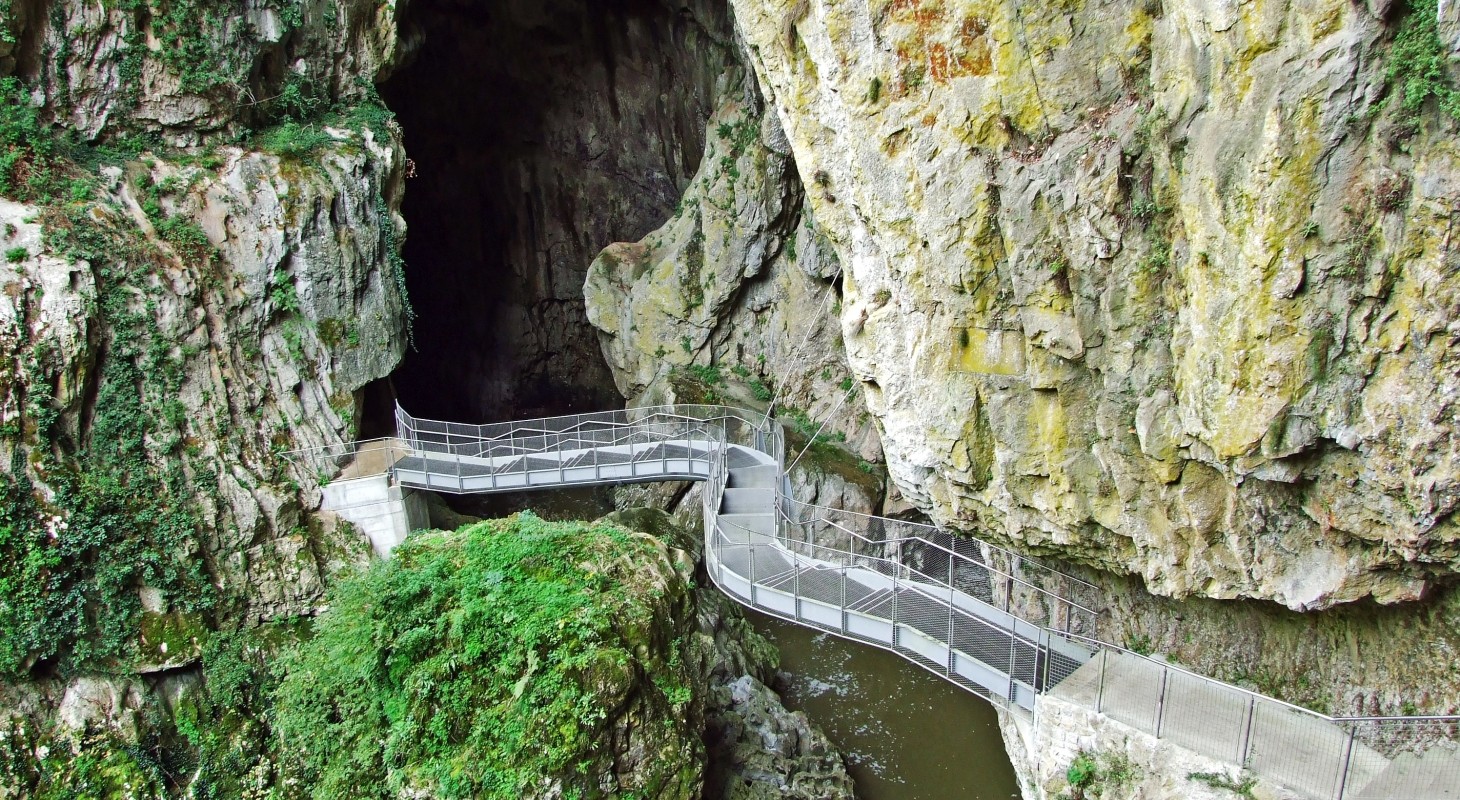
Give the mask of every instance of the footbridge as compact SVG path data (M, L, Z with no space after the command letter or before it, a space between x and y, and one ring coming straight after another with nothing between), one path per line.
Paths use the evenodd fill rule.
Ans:
M384 472L394 489L466 494L670 480L702 481L705 569L717 587L747 607L818 630L886 649L1015 713L1037 715L1042 702L1072 704L1181 746L1214 763L1252 772L1299 797L1317 800L1424 800L1460 797L1460 753L1452 742L1460 731L1460 717L1330 717L1200 675L1098 639L1092 585L992 544L923 525L796 502L785 469L786 439L779 423L753 411L719 406L674 405L480 425L418 419L396 408L396 438L312 453L306 459L324 483L367 460Z

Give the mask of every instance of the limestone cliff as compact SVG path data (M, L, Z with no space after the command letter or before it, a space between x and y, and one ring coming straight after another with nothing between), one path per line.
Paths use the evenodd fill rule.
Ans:
M240 13L225 4L69 4L16 1L0 13L0 191L4 261L0 268L0 437L4 604L0 655L6 730L65 724L88 736L122 732L133 746L152 723L138 721L198 678L196 667L210 630L318 611L328 574L369 557L368 545L348 526L319 514L315 476L296 470L284 453L355 438L363 386L392 372L407 345L409 313L398 250L405 228L398 211L406 169L398 128L373 100L368 79L392 59L394 35L390 8L373 4L257 4Z
M870 0L859 2L731 0L755 70L785 130L814 215L846 271L841 319L848 357L881 430L893 481L935 520L1106 569L1138 573L1157 594L1268 598L1299 610L1370 597L1386 602L1408 600L1456 572L1454 394L1452 227L1457 153L1443 85L1431 99L1408 83L1396 38L1435 10L1331 0L1253 4L1193 2L994 3L977 0ZM1454 34L1456 9L1447 5L1440 28Z

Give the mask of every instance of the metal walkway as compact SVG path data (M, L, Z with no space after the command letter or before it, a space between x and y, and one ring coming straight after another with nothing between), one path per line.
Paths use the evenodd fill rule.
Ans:
M730 407L676 405L482 425L420 420L396 408L398 438L371 453L389 452L388 471L401 486L451 493L487 493L570 486L672 480L702 480L706 569L717 586L737 601L762 612L891 651L1008 709L1034 710L1041 696L1057 697L1281 785L1301 797L1317 800L1460 800L1460 753L1452 742L1460 732L1460 717L1333 718L1193 673L1095 639L1096 612L1068 597L1072 591L1093 594L1094 586L993 545L928 526L797 503L784 473L785 441L780 425L756 413ZM367 448L356 445L328 454L333 468L348 467Z
M974 543L961 554L942 543L906 536L895 542L867 537L856 520L843 524L825 518L827 510L797 504L787 496L781 470L784 442L780 429L760 416L717 406L676 406L482 426L419 420L397 410L398 435L410 451L393 465L393 474L402 486L452 493L484 493L567 486L670 480L708 481L705 500L706 567L718 586L738 601L777 616L896 651L933 672L993 700L1032 711L1037 693L1070 675L1093 656L1093 647L1057 636L1010 613L1011 592L1001 607L993 603L992 586L1015 583L1056 611L1067 632L1073 623L1086 633L1094 628L1094 612L988 565L983 557L990 546ZM924 574L894 557L898 549L916 545L941 556L939 578Z

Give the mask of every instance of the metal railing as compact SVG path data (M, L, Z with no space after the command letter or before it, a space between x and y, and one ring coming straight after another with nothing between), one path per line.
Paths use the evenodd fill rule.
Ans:
M291 455L295 462L344 475L371 458L396 471L410 459L422 459L433 469L454 463L458 489L464 465L503 464L505 475L543 474L548 480L530 487L566 485L570 468L561 453L580 451L599 481L677 477L702 481L707 569L723 591L761 611L889 650L992 701L1028 708L1037 694L1050 692L1105 716L1320 800L1453 798L1460 783L1460 716L1332 718L1096 639L1096 611L1066 595L1094 593L1093 585L989 543L923 525L799 503L788 495L784 471L785 439L779 423L749 411L718 406L673 405L484 425L419 420L397 408L398 438ZM761 454L777 473L766 529L753 530L721 520L734 445ZM619 448L659 465L657 471L604 474L593 453ZM695 461L694 469L669 470L675 462ZM558 454L534 466L531 457Z
M779 506L785 546L819 559L851 564L877 556L905 576L917 572L935 581L941 589L954 589L1007 613L1018 613L1026 622L1064 632L1095 634L1098 612L1046 587L1075 586L1093 592L1097 590L1092 584L973 537L957 537L934 526L818 506L782 497ZM1014 565L1022 574L996 566L1000 562Z
M1079 679L1058 686L1055 695L1182 747L1237 766L1310 797L1326 800L1421 800L1460 797L1460 750L1454 741L1460 736L1460 716L1352 717L1327 715L1193 672L1182 667L1090 637L1065 632L1057 635L1100 651Z
M414 453L409 444L393 436L296 450L283 453L283 458L292 463L309 479L321 487L333 481L388 474L396 463Z

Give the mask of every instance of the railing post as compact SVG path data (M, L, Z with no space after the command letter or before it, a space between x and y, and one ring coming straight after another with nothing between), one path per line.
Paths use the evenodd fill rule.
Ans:
M1249 755L1249 750L1255 714L1255 696L1249 694L1243 734L1238 755L1238 765L1245 768Z
M1346 790L1347 779L1351 766L1351 759L1356 733L1356 724L1351 723L1349 727L1348 736L1344 754L1338 777L1338 783L1335 795L1335 800L1343 800Z
M1011 612L1012 604L1012 592L1014 580L1013 574L1018 564L1017 556L1011 561L1009 574L1005 576L1004 606L1002 610L1006 612Z
M800 567L799 560L793 552L792 555L793 583L793 607L794 615L798 621L802 616L801 599L799 589L799 583Z
M954 638L955 620L954 607L952 603L952 591L950 586L950 603L948 609L948 634L945 643L948 655L946 667L946 674L950 677L956 673L956 657L954 647Z
M1109 648L1101 648L1101 661L1099 671L1099 679L1095 709L1096 713L1103 713L1103 697L1105 686L1105 679L1108 662L1109 652Z
M841 629L842 633L846 635L848 628L847 587L847 568L843 566L840 568L841 582L840 617Z
M898 646L898 601L899 597L898 584L898 575L900 572L900 567L894 573L893 579L892 598L892 615L891 646L895 648Z
M757 605L757 596L755 574L755 545L747 543L747 547L749 564L750 600L752 605ZM749 542L749 533L747 530L747 542Z
M1165 698L1168 682L1169 674L1169 670L1163 667L1161 673L1161 677L1154 730L1155 737L1159 739L1161 735L1161 730L1164 717L1164 712Z
M1006 697L1010 703L1016 705L1016 686L1014 672L1016 664L1016 622L1010 619L1008 632L1009 644L1009 656L1006 668L1007 680L1007 692Z

